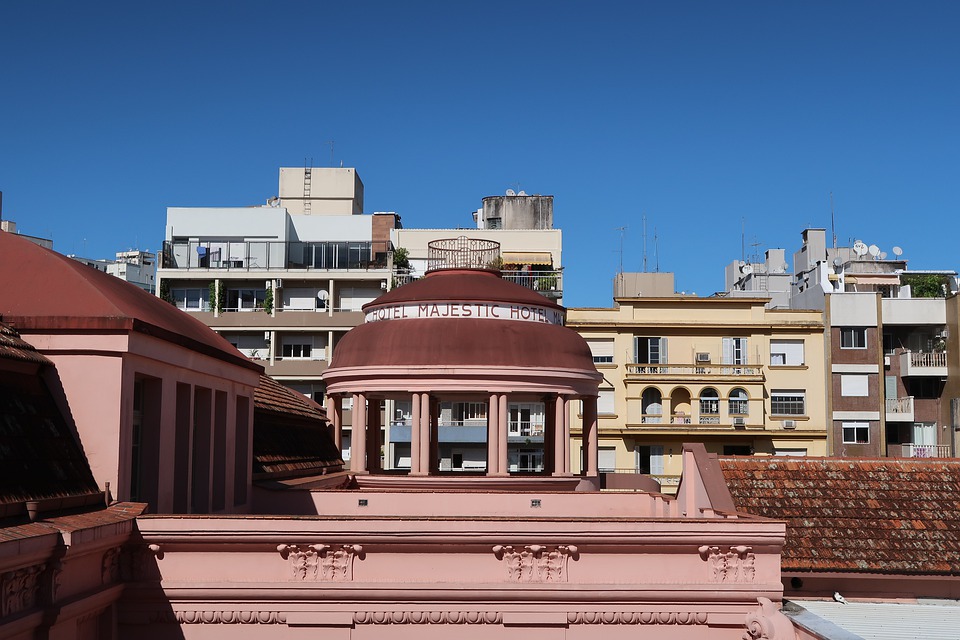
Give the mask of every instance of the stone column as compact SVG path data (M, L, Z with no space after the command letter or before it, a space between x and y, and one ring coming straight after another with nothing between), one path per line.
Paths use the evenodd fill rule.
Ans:
M439 440L440 416L440 403L437 398L429 397L428 404L429 410L428 414L429 424L429 445L428 449L429 453L427 470L434 473L439 472L440 468Z
M585 457L585 475L588 477L596 477L598 474L598 434L597 413L598 409L597 404L598 400L597 396L587 396L582 399L583 405L583 410L582 414L583 424L582 428Z
M567 404L563 396L557 394L550 408L553 416L554 444L554 463L553 476L564 476L569 474L569 456L568 452L569 438L568 418L566 414Z
M412 412L411 423L410 456L411 454L410 475L425 475L422 473L421 460L421 393L413 393L411 397Z
M487 475L501 475L501 470L499 466L500 458L499 419L499 394L491 394L489 398L488 410L487 439Z
M555 416L555 406L556 398L553 396L545 396L542 398L544 409L543 447L544 463L544 469L547 474L555 475L557 467L556 445L558 438Z
M382 470L381 454L380 451L382 443L381 432L381 421L382 400L376 399L369 400L368 415L367 440L366 450L368 455L367 468L370 472L378 472Z
M431 436L432 429L431 408L431 398L429 393L420 393L420 399L421 405L419 430L420 432L420 458L419 475L429 475L432 466L431 461L431 453L432 449Z
M332 415L332 437L338 449L342 449L342 397L338 395L330 396Z
M569 398L564 398L562 411L563 415L563 434L564 450L563 465L564 475L571 475L571 420L570 416L571 410Z
M508 402L508 398L507 394L500 394L498 399L499 401L498 419L499 443L499 475L509 475L508 448L508 423L509 419Z
M366 435L367 421L366 398L365 394L354 394L353 399L351 443L351 472L366 472L367 468L366 461Z

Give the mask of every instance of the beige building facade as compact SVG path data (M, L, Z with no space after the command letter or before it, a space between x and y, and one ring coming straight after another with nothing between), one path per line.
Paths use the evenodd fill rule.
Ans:
M765 309L768 298L675 296L616 298L613 308L569 308L566 323L586 338L603 379L598 403L601 471L653 474L668 488L680 475L682 442L701 441L708 451L724 455L827 455L827 411L823 320L820 311ZM579 468L581 447L578 440L572 448L574 469Z

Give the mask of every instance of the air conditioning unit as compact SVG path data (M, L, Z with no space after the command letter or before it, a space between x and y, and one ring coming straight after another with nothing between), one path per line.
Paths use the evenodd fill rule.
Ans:
M795 420L784 420L783 423L783 428L786 429L795 429L797 425Z
M283 280L281 279L277 279L275 284L275 288L283 288Z
M710 353L706 352L696 352L696 363L709 363L711 358Z
M735 417L733 420L733 426L736 428L745 428L746 424L746 419L742 417Z
M884 366L887 367L891 366L891 360L890 356L884 356Z

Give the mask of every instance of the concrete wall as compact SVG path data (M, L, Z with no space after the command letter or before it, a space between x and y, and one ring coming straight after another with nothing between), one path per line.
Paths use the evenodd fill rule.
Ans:
M309 214L314 215L356 215L363 213L364 187L355 168L313 167L310 172ZM282 206L287 207L291 214L306 214L304 178L306 169L302 167L280 169L278 191Z
M242 240L246 239L282 241L286 240L287 220L287 211L280 207L183 208L171 206L167 211L166 241L174 238L208 240L229 239Z

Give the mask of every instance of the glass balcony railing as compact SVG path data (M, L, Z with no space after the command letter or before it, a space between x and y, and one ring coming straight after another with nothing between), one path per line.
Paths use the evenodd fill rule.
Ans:
M285 242L263 241L174 241L164 241L159 268L172 269L239 270L244 271L300 269L309 270L342 270L385 269L387 265L387 254L391 249L390 242Z

